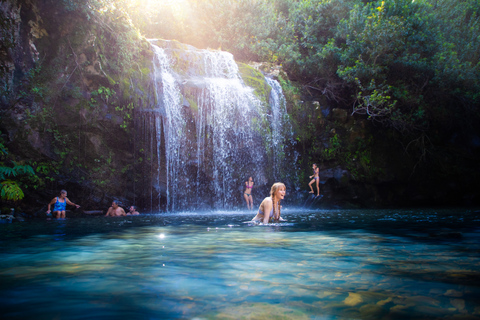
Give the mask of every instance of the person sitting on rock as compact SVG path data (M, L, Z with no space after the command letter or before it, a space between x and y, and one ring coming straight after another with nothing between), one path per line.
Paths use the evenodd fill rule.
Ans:
M53 209L53 213L57 219L64 219L66 216L66 204L68 204L77 208L81 207L80 206L70 201L67 197L67 191L65 190L61 190L60 192L60 196L52 199L47 208L47 215L49 215L51 211L50 209L52 204L53 205L54 205Z

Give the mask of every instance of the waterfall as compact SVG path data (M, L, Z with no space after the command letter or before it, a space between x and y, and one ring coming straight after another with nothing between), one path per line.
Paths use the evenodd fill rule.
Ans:
M235 208L243 202L244 183L249 176L253 176L256 186L270 187L271 183L282 177L282 167L279 163L285 161L285 139L292 138L284 133L291 132L286 113L285 98L277 81L267 78L262 79L269 91L269 97L263 100L254 92L254 88L245 85L238 67L230 53L218 51L200 50L193 47L168 41L151 41L155 55L153 77L156 96L156 105L153 110L157 140L157 176L151 179L159 184L155 190L161 190L160 184L165 181L165 210L176 211L188 208L199 209L228 209ZM268 194L257 195L260 199Z
M266 81L272 89L270 94L269 101L272 110L271 119L271 137L273 170L273 175L276 181L280 178L282 168L281 161L285 159L285 142L290 140L293 136L292 128L288 119L288 115L286 109L286 101L281 87L277 80L266 77Z

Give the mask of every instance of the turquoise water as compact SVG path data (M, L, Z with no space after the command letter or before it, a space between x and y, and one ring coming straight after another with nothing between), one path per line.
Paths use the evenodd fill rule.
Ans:
M266 227L244 223L253 217L252 213L232 212L157 214L114 218L98 217L73 218L61 221L34 220L0 225L0 304L3 319L320 319L480 319L480 211L462 209L434 210L342 210L307 211L301 209L284 209L281 214L289 221Z

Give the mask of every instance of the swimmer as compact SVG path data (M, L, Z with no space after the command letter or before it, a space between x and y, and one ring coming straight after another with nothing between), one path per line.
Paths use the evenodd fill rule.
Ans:
M308 178L313 179L309 182L309 186L311 190L312 191L308 192L314 194L314 191L312 185L315 181L316 182L317 194L318 197L319 195L319 180L320 182L319 175L319 169L315 163L314 163L312 167L313 169L313 173L315 173Z
M108 210L105 216L113 216L111 217L118 216L126 216L124 209L118 206L118 201L114 200L112 203L112 205Z
M253 198L251 192L254 184L253 179L251 175L245 183L246 188L244 192L244 197L246 201L248 210L249 209L253 209Z
M251 221L258 221L262 222L266 225L269 221L273 221L277 222L280 221L284 221L280 216L281 207L280 204L281 200L284 199L286 192L286 186L280 182L276 182L271 188L270 193L270 197L266 197L262 202L259 207L258 213Z
M68 204L77 208L81 207L80 206L80 205L75 204L68 199L67 196L67 191L65 190L61 190L60 192L60 196L52 199L47 208L47 215L50 214L51 210L50 211L51 205L54 205L53 209L53 213L56 217L58 219L65 218L66 216L66 204Z
M131 206L129 209L129 213L128 211L127 215L139 215L139 213L140 212L136 211L136 207L135 206Z

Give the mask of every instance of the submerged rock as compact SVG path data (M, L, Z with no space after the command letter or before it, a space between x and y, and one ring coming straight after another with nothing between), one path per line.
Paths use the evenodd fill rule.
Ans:
M349 306L353 306L357 305L362 302L363 302L362 296L360 294L356 293L349 292L348 294L349 294L347 298L344 301L345 304Z
M273 319L282 319L287 320L291 319L294 320L311 319L308 315L298 310L278 305L279 304L255 303L243 304L237 307L231 308L227 310L223 310L211 317L209 316L206 318L219 319L230 319L234 320L239 319L259 319L257 320L266 319L264 320Z

